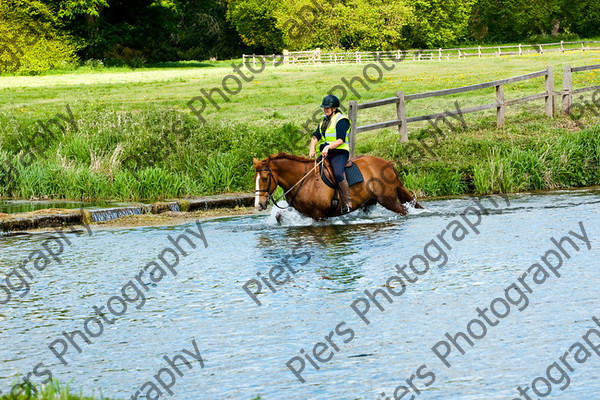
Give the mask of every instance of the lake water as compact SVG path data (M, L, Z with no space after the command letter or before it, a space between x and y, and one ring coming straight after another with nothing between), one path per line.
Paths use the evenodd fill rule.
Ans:
M139 279L148 285L142 300L127 302L127 310L88 344L76 336L81 353L71 344L64 356L65 367L47 347L62 337L62 331L84 330L84 321L95 314L93 306L102 307L167 247L174 245L168 240L189 230L200 235L196 223L177 226L105 230L65 234L71 245L62 239L64 250L38 272L29 261L29 290L0 291L0 330L0 388L6 393L18 374L49 369L60 382L70 382L70 387L116 399L129 399L166 364L163 355L171 357L198 346L205 367L190 358L192 370L180 363L181 373L172 389L174 399L298 399L390 399L424 399L520 399L517 387L531 387L556 399L600 399L600 358L582 338L600 316L598 287L600 283L600 189L572 191L485 198L478 207L469 197L422 202L426 210L401 217L379 208L348 217L348 221L333 220L317 224L292 212L284 212L283 225L276 224L275 213L212 220L200 223L208 248L200 238L188 234L196 248L180 243L187 253L173 270L154 283L148 272ZM0 237L0 284L6 287L5 276L45 246L57 252L56 233ZM241 288L249 279L268 276L272 268L276 280L292 279L269 290L264 281L258 304ZM580 250L563 242L562 266L554 273L541 259L550 248L561 254L550 238L558 240L568 235ZM464 355L445 337L471 331L472 346L459 336ZM565 358L572 371L559 360L577 341L587 348L588 357L580 345L577 362L570 353ZM412 282L388 279L412 259L415 270L403 269ZM532 282L533 271L522 277L537 262L550 274L541 282L541 271ZM474 210L482 212L480 223L472 227L459 215L471 206L465 218L478 222ZM477 312L492 305L501 318L487 312L490 325ZM449 348L448 366L431 348L442 354ZM294 367L305 382L301 383L285 363ZM556 257L545 255L551 265L558 266ZM598 346L600 338L590 334L589 339ZM37 383L44 379L33 375L30 380ZM284 268L284 259L296 274ZM505 291L514 282L518 290ZM582 226L591 249L584 243ZM378 290L374 301L367 297Z

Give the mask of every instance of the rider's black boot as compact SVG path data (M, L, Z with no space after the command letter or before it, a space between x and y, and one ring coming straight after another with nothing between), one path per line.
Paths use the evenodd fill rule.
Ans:
M337 183L339 187L342 200L342 204L341 211L343 215L352 211L352 206L349 186L347 180L345 180Z

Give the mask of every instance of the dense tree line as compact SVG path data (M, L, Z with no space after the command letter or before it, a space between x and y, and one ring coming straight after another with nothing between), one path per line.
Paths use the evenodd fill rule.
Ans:
M286 48L292 50L317 48L338 49L384 50L407 48L443 47L465 43L506 42L561 35L565 37L590 37L600 34L600 2L596 0L478 0L174 0L0 0L0 72L28 68L33 71L55 67L62 62L97 59L109 64L141 65L148 62L185 60L222 59L236 57L243 52L279 52Z

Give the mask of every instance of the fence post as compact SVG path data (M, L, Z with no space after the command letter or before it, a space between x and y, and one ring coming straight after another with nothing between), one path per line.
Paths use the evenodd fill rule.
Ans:
M458 59L461 59L461 50L459 47L458 52Z
M398 98L397 109L397 117L401 123L398 128L400 137L400 142L404 143L408 141L407 125L406 112L406 106L403 92L401 91L395 93Z
M289 50L285 49L283 51L283 64L285 65L289 65Z
M478 58L481 58L482 54L481 51L481 47L479 44L478 49Z
M442 60L442 50L440 47L438 50L438 59L441 60Z
M523 55L522 54L522 45L520 44L518 45L519 51L519 56Z
M255 55L254 53L252 57L253 59L253 66L256 67L256 60Z
M498 49L498 54L497 52L499 58L501 55L501 50L499 46Z
M539 46L540 54L544 54L542 44L539 44Z
M349 101L349 107L348 116L351 122L349 142L350 152L350 157L353 157L355 154L356 135L357 123L357 101Z
M584 42L581 42L581 50L584 51L585 51Z
M561 53L564 53L564 41L561 40L560 45Z
M495 85L496 91L497 113L497 126L498 128L502 128L504 124L505 116L505 111L504 92L503 85L497 85L496 87Z
M552 67L547 67L547 73L545 77L546 101L545 108L547 117L553 118L554 102L554 98L553 94L554 86L553 72Z
M563 73L563 83L562 106L562 113L566 115L569 113L572 103L572 73L570 65L565 65Z

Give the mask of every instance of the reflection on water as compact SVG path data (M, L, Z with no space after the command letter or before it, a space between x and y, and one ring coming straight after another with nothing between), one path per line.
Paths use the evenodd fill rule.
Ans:
M127 399L163 365L162 354L175 355L195 339L205 362L205 369L194 368L176 381L173 399L249 399L259 394L264 399L373 399L392 394L423 363L437 375L434 384L422 390L422 399L489 399L518 397L515 387L530 383L589 328L591 315L597 315L598 260L600 244L599 194L596 190L553 194L520 195L511 197L509 206L497 208L482 218L479 235L470 235L460 242L453 242L444 268L434 267L391 304L379 295L382 311L372 303L368 327L349 307L355 299L382 287L396 265L405 263L473 202L466 197L422 203L428 210L401 217L380 208L352 214L348 224L338 218L316 224L288 210L281 226L273 213L261 215L225 218L201 223L210 247L186 248L189 256L181 257L176 276L171 275L149 287L144 307L131 309L89 344L80 340L81 354L72 346L66 355L69 365L61 365L47 347L64 332L80 329L83 321L112 296L145 265L151 261L183 231L196 225L97 231L92 236L70 234L71 243L60 255L60 260L33 274L29 295L0 304L0 387L4 392L17 374L26 374L42 361L58 379L89 392L101 390L106 397ZM488 304L543 254L551 240L575 229L582 220L593 245L591 251L581 251L563 264L561 277L549 281L530 295L530 306L521 313L512 313L464 354L452 354L452 368L446 368L430 350L436 342L465 328L478 306ZM284 364L303 349L307 353L343 320L357 335L317 370L306 361L305 384L299 383ZM0 285L5 285L4 276L44 244L49 235L34 234L0 238ZM552 393L563 399L599 399L600 362L594 360L578 366L569 387ZM289 281L259 295L262 306L258 307L241 287L247 280L267 275L274 266L283 265L286 256L298 271ZM300 252L305 265L297 266Z

